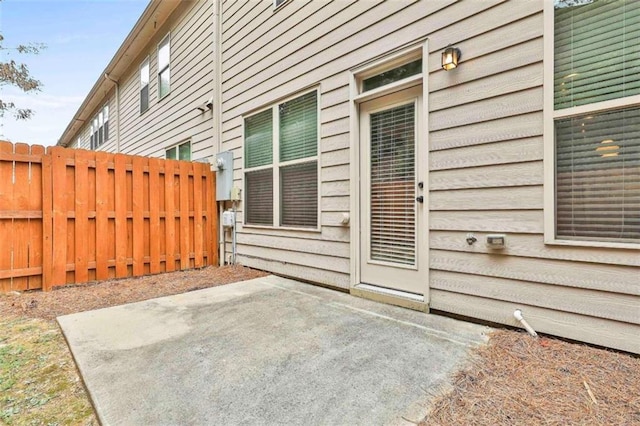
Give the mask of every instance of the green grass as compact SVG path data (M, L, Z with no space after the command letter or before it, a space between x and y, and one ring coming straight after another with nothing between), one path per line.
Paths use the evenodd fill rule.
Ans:
M97 424L90 404L84 389L78 377L74 364L63 337L56 323L37 319L18 318L0 319L0 424L12 425L88 425Z

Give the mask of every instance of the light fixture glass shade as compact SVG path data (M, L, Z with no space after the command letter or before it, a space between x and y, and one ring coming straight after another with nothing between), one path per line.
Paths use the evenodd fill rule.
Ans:
M459 60L461 56L461 51L457 48L448 46L443 52L442 55L442 65L443 69L447 71L456 68Z

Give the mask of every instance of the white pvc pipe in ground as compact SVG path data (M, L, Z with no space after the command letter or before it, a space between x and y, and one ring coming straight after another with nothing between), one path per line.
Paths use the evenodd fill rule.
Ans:
M518 309L514 311L514 317L520 322L530 335L534 337L538 337L538 336L537 332L533 329L523 317L522 312L522 311Z

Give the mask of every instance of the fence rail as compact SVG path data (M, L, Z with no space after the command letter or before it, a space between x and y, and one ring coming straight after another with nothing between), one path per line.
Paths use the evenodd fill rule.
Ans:
M52 147L46 150L42 147L0 142L0 291L39 289L49 290L54 286L196 268L217 263L217 218L215 206L215 176L206 164Z

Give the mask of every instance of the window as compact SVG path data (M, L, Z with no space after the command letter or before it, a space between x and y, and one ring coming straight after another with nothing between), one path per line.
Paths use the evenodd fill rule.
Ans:
M362 92L364 92L378 88L412 76L421 74L422 70L422 58L413 61L365 79L362 82Z
M312 91L245 118L244 123L245 193L245 222L249 225L277 226L316 229L318 225L318 98L317 91Z
M90 148L94 150L100 147L104 143L108 140L109 136L109 109L107 104L98 113L91 122L90 129Z
M170 35L167 35L158 46L158 98L161 99L165 97L170 91Z
M190 141L187 141L167 149L166 148L165 157L168 159L191 161L191 145Z
M146 58L140 67L140 114L144 113L148 109L149 105L149 83L150 77L149 60L150 59Z
M594 241L612 243L640 243L640 41L640 2L629 0L556 0L554 4L554 87L553 100L555 197L554 240Z

